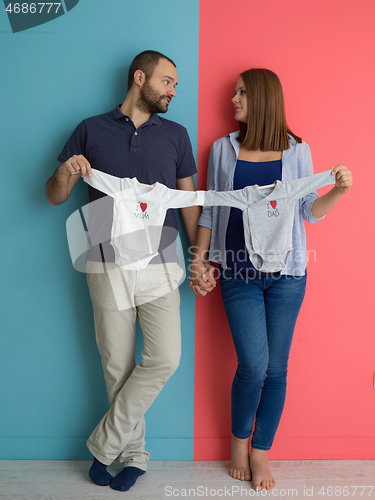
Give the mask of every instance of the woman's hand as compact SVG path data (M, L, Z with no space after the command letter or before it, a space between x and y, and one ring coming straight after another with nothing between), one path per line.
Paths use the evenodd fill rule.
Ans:
M215 268L206 262L205 264L201 263L197 263L191 264L190 269L191 277L189 286L194 293L199 296L204 296L208 293L212 291L216 286L216 281L214 277Z
M350 170L346 167L342 165L337 165L332 171L336 176L336 182L335 187L338 192L342 195L347 193L351 188L353 183L352 174Z
M311 211L313 216L319 219L328 213L342 198L352 187L352 173L348 169L348 168L342 165L339 165L332 169L332 174L335 174L336 180L334 187L324 195L317 198L313 203Z

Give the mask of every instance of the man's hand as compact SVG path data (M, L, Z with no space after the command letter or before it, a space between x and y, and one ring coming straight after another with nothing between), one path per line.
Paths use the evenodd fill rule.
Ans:
M87 176L91 177L92 171L89 161L82 155L74 155L59 166L51 178L47 181L46 188L46 199L53 205L58 205L65 202L69 197L71 192L81 177Z
M86 176L91 177L92 173L91 165L86 158L82 155L74 155L58 167L59 174L64 175L73 175L80 174L81 178Z
M202 264L196 263L191 265L190 269L191 271L190 288L196 295L203 296L212 291L216 286L216 281L214 277L215 268L208 263Z

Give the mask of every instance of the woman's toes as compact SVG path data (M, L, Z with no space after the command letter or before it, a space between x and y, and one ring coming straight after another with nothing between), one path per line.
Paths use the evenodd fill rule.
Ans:
M231 478L232 476L235 480L236 479L244 481L250 481L251 477L250 472L250 470L244 470L235 468L231 468L230 472Z

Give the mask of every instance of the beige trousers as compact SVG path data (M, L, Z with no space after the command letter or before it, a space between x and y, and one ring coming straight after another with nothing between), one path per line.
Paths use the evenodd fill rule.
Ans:
M127 466L135 466L146 471L149 454L145 450L145 427L144 414L151 405L179 364L181 350L179 282L183 273L182 269L175 263L149 265L144 269L137 271L126 271L110 263L106 264L87 262L87 278L93 307L97 344L101 356L110 407L89 438L87 444L90 451L100 462L109 465L117 458ZM136 321L137 315L144 337L144 349L141 363L135 366Z

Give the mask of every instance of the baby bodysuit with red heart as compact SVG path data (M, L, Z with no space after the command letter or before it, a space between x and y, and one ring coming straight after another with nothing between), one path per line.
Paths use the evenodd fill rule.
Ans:
M278 181L270 187L249 186L239 190L216 192L218 191L206 191L204 206L229 206L241 209L243 213L244 234L246 247L251 261L257 270L267 273L278 272L286 266L287 257L292 250L292 233L296 204L299 199L321 187L335 183L335 177L330 170L324 172L294 180L286 181Z
M133 270L143 269L157 255L166 211L170 208L179 208L197 205L203 205L205 191L186 191L168 188L164 185L158 182L152 185L141 184L136 178L119 178L92 168L92 176L82 178L86 183L113 198L113 220L111 232L111 244L114 249L116 264L124 269Z

